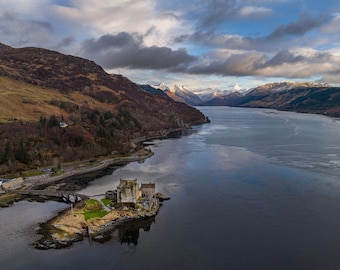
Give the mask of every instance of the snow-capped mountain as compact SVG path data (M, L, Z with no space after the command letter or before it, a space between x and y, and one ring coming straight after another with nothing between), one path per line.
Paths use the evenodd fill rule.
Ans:
M271 83L254 88L242 95L238 92L234 92L226 96L215 98L202 104L206 106L228 106L247 107L268 108L291 111L313 113L327 114L327 115L339 117L340 115L340 87L333 87L326 84L321 84L309 82L280 82L276 83Z
M150 85L151 87L165 91L170 91L170 87L169 87L163 82L160 83L155 85Z
M322 84L311 82L300 82L284 81L280 81L282 82L277 82L265 84L266 85L259 86L250 90L252 91L256 90L256 92L278 92L287 91L298 88L318 87L329 87L329 85L327 84Z
M245 94L245 90L240 87L238 83L234 83L229 86L228 89L223 90L219 89L207 88L208 89L199 90L195 91L195 94L199 96L203 102L206 102L215 98L226 96L234 92L238 92L242 95L244 92Z
M186 104L194 106L202 103L202 100L194 93L183 85L175 85L172 87L167 86L166 84L162 82L162 83L156 85L152 85L154 88L163 90L168 96L177 101L186 103Z

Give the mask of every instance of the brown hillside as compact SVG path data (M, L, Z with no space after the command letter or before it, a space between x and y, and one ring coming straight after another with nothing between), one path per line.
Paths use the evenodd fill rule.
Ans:
M198 110L181 103L173 101L159 95L153 95L146 92L137 85L121 75L110 75L92 61L39 48L26 48L16 49L0 44L0 124L0 171L30 165L34 166L50 164L56 158L64 161L88 158L99 155L105 155L115 151L129 151L129 142L133 137L154 135L163 130L182 128L192 124L206 122L205 117ZM68 128L61 128L58 122L64 122L68 123Z

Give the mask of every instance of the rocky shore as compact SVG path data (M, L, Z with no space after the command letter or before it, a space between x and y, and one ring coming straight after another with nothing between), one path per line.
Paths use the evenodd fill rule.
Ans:
M125 207L118 209L114 209L108 212L105 216L87 219L86 221L83 212L84 206L83 202L77 204L70 209L65 210L59 213L58 215L47 222L40 225L39 234L43 236L33 245L36 249L58 249L70 246L75 242L80 241L87 237L91 241L103 242L111 238L111 233L116 230L121 226L130 222L147 220L156 216L163 201L170 199L163 194L157 193L157 203L151 210L129 208Z

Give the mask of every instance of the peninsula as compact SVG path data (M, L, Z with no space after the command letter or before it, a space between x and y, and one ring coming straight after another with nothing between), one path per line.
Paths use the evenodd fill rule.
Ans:
M128 221L150 218L157 214L162 201L170 199L159 193L156 193L156 188L155 183L146 183L138 184L137 179L129 180L121 180L116 190L110 190L106 192L105 197L100 200L90 199L73 204L71 204L71 208L63 211L60 214L41 226L40 233L44 236L34 246L39 249L52 249L63 248L69 246L76 241L81 241L84 237L88 237L92 241L103 241L105 233L111 230L115 230L116 226Z

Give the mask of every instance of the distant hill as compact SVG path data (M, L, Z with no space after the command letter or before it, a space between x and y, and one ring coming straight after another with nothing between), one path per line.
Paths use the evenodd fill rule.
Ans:
M110 75L94 62L81 58L39 48L22 48L18 49L0 44L0 173L24 168L48 165L53 163L57 160L62 161L91 158L113 152L128 153L131 149L130 140L135 137L156 135L168 130L187 127L192 124L202 123L206 121L205 116L198 110L180 102L176 102L162 95L147 92L128 79L120 75Z
M228 95L231 93L244 93L245 89L241 89L243 88L237 83L232 83L223 90L218 88L210 88L202 89L195 91L195 94L203 101L201 102L206 102L211 100L215 98L223 98L223 97Z
M140 88L149 93L155 95L159 95L167 98L171 98L162 90L151 86L152 85L145 84L147 85L139 85Z
M176 101L182 102L192 106L201 105L202 101L199 96L198 96L194 93L185 87L186 86L174 85L173 87L169 87L163 83L158 84L160 85L153 85L152 87L163 91L171 98Z
M331 116L340 117L340 87L332 87L326 84L305 83L283 82L280 83L274 83L263 85L249 91L243 95L234 92L226 96L218 97L204 103L201 105L210 106L232 106L245 107L268 108L291 111L310 113L326 114Z

